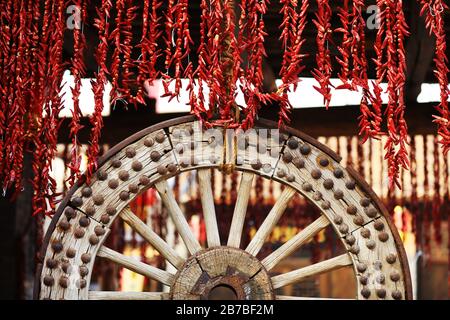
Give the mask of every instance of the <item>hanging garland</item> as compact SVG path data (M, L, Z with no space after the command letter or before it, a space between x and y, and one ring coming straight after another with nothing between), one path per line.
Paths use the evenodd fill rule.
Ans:
M409 169L409 160L407 148L408 140L407 125L404 118L405 106L404 88L406 80L406 57L404 45L404 40L408 33L402 6L402 1L387 0L386 3L386 39L387 43L386 56L388 87L387 91L389 96L389 101L386 109L388 137L385 147L388 166L389 185L391 190L395 185L401 189L400 176L401 167L405 169Z
M102 114L104 105L103 102L103 98L107 81L108 69L105 63L107 58L108 50L108 45L109 29L110 25L109 21L112 4L109 0L102 0L102 4L99 12L99 16L95 21L95 26L98 30L100 42L96 54L96 60L99 67L97 72L95 81L91 81L94 94L94 101L95 105L94 112L90 120L92 127L90 140L91 142L87 152L88 158L88 164L86 172L87 180L88 184L91 176L97 168L97 160L99 153L99 144L101 132L103 125L103 119Z
M448 59L446 53L447 47L444 20L444 11L448 10L447 4L441 0L432 0L430 1L420 0L421 6L421 15L425 15L426 26L431 34L435 36L436 40L435 59L436 68L435 72L441 91L441 102L436 108L440 116L435 116L435 121L438 125L438 133L441 138L439 142L442 146L445 154L450 150L450 115L448 103L449 93L449 87L448 74L449 70L448 65Z
M136 105L144 103L145 87L161 77L165 96L170 100L180 97L183 90L187 90L192 113L196 115L205 127L252 128L263 105L279 104L279 127L289 123L291 109L290 94L299 85L299 77L305 68L305 30L312 1L308 0L280 0L280 40L283 48L280 74L281 83L275 92L264 92L263 60L266 55L265 41L267 37L265 22L269 0L200 0L199 43L192 41L188 0L143 0L141 4L133 0L100 0L94 17L89 17L88 0L75 0L71 2L78 9L73 30L73 55L64 61L62 52L67 19L67 5L63 0L19 1L1 1L0 48L0 175L4 193L10 190L20 191L22 187L23 152L31 149L34 154L33 166L34 212L53 212L56 186L50 175L51 162L55 155L60 122L59 115L65 99L61 96L62 74L67 68L75 78L72 93L73 106L70 127L71 147L69 161L71 186L80 177L81 153L80 133L82 116L80 102L82 78L86 73L87 49L83 28L85 23L93 20L100 41L94 53L98 68L92 83L94 98L94 112L90 119L91 128L88 150L87 179L95 172L102 126L103 98L108 81L112 83L111 98L113 105L119 100ZM409 167L407 127L404 117L405 107L404 89L406 74L405 39L408 33L401 1L376 0L380 11L379 26L374 44L376 76L373 86L369 86L364 11L366 4L364 0L343 0L336 4L340 27L332 26L334 3L328 0L316 0L317 9L313 21L317 51L312 73L318 84L315 88L322 94L326 108L330 107L332 87L332 62L335 58L339 68L336 72L342 83L335 88L362 92L359 133L363 141L381 136L383 117L387 123L387 142L385 146L391 188L401 185L400 171ZM446 154L450 147L450 114L448 110L448 86L444 15L447 6L442 0L420 1L421 13L425 17L427 28L436 38L436 74L441 90L441 101L435 121L438 126L439 142ZM388 102L385 111L382 107L382 86L387 81ZM244 94L245 106L237 106L236 99L239 90ZM337 46L338 56L334 58L330 46ZM339 43L333 44L333 34L339 34ZM198 52L191 54L196 44Z

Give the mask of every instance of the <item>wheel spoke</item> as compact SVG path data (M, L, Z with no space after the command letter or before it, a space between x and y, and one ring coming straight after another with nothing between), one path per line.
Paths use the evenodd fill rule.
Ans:
M127 292L105 291L89 291L88 296L89 300L169 300L169 294L164 292Z
M227 245L231 247L239 248L247 209L249 199L252 185L254 177L254 173L243 172L242 176L236 202L229 234L228 241Z
M270 212L258 230L255 235L246 249L247 252L255 256L256 256L264 244L265 240L267 239L280 218L284 212L289 202L295 194L295 190L290 187L286 187L283 191L279 198Z
M327 260L305 267L287 273L272 277L272 283L275 290L284 286L298 282L307 277L320 274L348 266L352 264L352 260L348 254L343 254L343 255Z
M133 258L126 256L106 247L101 247L98 252L98 256L107 259L120 265L128 269L138 273L144 276L151 278L169 286L171 286L174 280L174 276L168 272L154 267L141 262Z
M338 299L330 298L312 297L303 297L289 296L277 295L276 298L276 300L353 300L351 299Z
M221 246L218 227L217 223L214 203L214 199L211 184L211 173L210 169L203 169L198 171L199 185L200 189L200 193L205 223L208 244L208 248L209 247Z
M165 180L155 183L155 188L156 188L164 204L168 210L171 218L173 221L187 248L191 254L194 254L202 249L198 241L193 234L185 217L183 213L177 203L175 199L172 191Z
M121 218L147 241L166 259L174 266L179 269L183 266L184 260L160 237L147 225L132 212L129 207L125 207L120 214Z
M293 253L305 243L309 241L312 238L319 232L329 225L329 221L323 214L322 216L302 230L295 236L285 243L279 248L263 260L262 263L266 269L266 270L270 270L278 264L282 260Z

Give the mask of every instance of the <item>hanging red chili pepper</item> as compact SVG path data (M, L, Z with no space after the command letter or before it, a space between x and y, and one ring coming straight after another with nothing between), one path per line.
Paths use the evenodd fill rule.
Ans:
M340 54L340 57L336 57L336 59L341 68L338 76L342 83L340 86L336 87L336 89L351 89L350 80L351 73L350 70L351 44L351 35L350 26L351 28L350 19L349 4L350 0L343 0L343 6L338 8L338 15L340 20L341 26L333 31L336 33L342 33L342 41L340 46L338 46L338 50Z
M77 0L73 2L78 13L75 17L75 24L73 30L73 40L74 38L73 55L71 61L71 73L74 78L74 86L72 89L72 98L73 102L72 119L70 125L70 137L72 141L71 161L69 166L70 170L69 184L72 186L79 177L80 175L80 167L82 159L81 152L81 145L77 135L83 127L80 123L80 121L83 116L79 103L81 91L82 79L85 73L84 52L86 46L85 39L82 29L85 22L86 13L85 0Z
M121 53L123 54L122 85L121 83L122 94L122 98L129 102L134 104L138 102L136 97L131 93L131 87L136 86L136 79L134 78L134 74L135 62L132 57L133 43L132 45L133 35L133 31L132 24L136 17L136 11L138 7L133 5L133 0L124 0L124 9L125 13L121 31L123 39L121 45Z
M391 190L395 185L401 189L401 185L399 180L400 170L400 166L408 170L409 164L408 152L406 147L408 143L407 125L404 116L405 109L404 94L404 88L406 80L406 58L404 44L405 37L409 35L402 7L402 1L398 1L388 0L386 11L386 26L387 58L388 70L387 72L389 100L387 110L387 118L388 138L385 147L386 153L385 157L388 161L389 186Z
M164 91L163 97L169 97L169 101L180 95L180 91L182 88L182 78L192 73L192 68L190 60L185 68L183 61L185 58L189 59L190 50L190 46L193 42L189 31L188 0L180 0L175 5L174 0L169 0L165 16L166 22L165 38L164 38L166 46L165 51L165 64L166 72L162 74ZM175 81L173 90L169 87L174 80ZM185 73L187 69L189 72ZM173 75L169 74L173 72Z
M283 5L281 12L283 15L283 21L280 27L282 28L281 40L284 48L282 66L281 65L280 75L282 79L282 84L278 90L280 107L279 120L279 127L289 122L289 114L292 107L288 99L288 94L291 88L295 90L299 81L299 74L304 69L303 58L307 55L302 53L302 47L306 40L302 36L307 23L307 14L309 6L309 0L303 0L300 7L297 2L293 2L286 0L280 1Z
M441 138L439 142L442 146L445 154L450 150L450 115L448 103L449 95L449 86L448 75L449 71L447 53L447 49L444 16L445 12L448 8L447 4L441 0L429 0L431 1L420 0L421 6L421 15L425 15L426 26L431 34L433 33L436 39L435 60L436 68L435 72L441 91L441 102L436 108L439 114L438 116L435 116L435 121L438 125L438 134Z
M33 163L33 170L34 174L33 185L34 190L33 201L33 209L34 215L41 213L52 215L55 209L55 197L59 195L56 192L56 181L50 176L51 163L56 155L57 139L57 135L60 123L59 116L59 112L62 107L62 99L60 93L60 88L64 69L64 65L62 60L64 29L66 25L65 8L64 0L59 0L52 5L46 13L53 17L45 28L45 30L55 30L47 40L48 42L49 53L46 65L47 70L40 75L48 75L46 81L48 96L44 98L44 115L37 134L35 156ZM42 113L33 115L40 118Z
M114 47L110 69L110 74L112 81L111 100L111 104L115 104L116 102L123 94L121 87L120 78L120 74L122 66L122 56L123 52L122 47L122 31L124 23L125 1L123 0L116 0L116 6L115 29L110 33L110 38L114 43Z
M263 82L264 78L263 71L263 58L267 56L264 44L264 39L267 34L265 30L265 25L263 17L266 14L268 1L262 0L257 1L254 0L250 1L243 1L241 5L241 16L239 22L238 48L234 58L235 62L234 76L233 79L239 78L247 107L244 109L245 117L242 123L241 127L247 129L253 126L254 121L261 106L269 103L278 98L278 95L274 93L263 93ZM246 58L246 67L241 71L239 62L240 58L245 52ZM239 77L239 73L243 74Z
M331 101L331 88L332 86L330 81L332 73L331 55L329 48L329 44L332 40L332 34L331 23L332 11L328 0L316 0L318 8L315 15L316 17L313 21L317 29L317 35L316 39L317 49L316 59L317 65L312 74L320 86L315 86L316 90L323 95L325 107L328 109Z
M139 46L141 49L141 58L139 62L137 79L138 87L137 100L141 103L145 103L143 96L143 90L144 82L148 81L150 85L155 81L159 73L156 69L156 64L157 60L161 54L161 51L158 47L157 41L160 37L162 33L160 29L160 21L161 19L158 14L158 11L162 4L161 0L145 0L144 4L142 20L142 34L141 43ZM151 2L151 8L149 7Z
M108 50L109 26L110 12L112 5L109 0L102 0L102 4L100 9L98 12L99 16L95 20L94 24L98 31L100 42L97 48L96 55L96 60L99 67L97 72L95 81L91 81L94 94L94 104L95 102L94 112L90 120L92 126L89 149L87 150L88 162L86 173L87 184L88 184L93 173L97 168L97 159L99 155L99 142L103 125L103 119L102 114L104 106L103 100L105 91L105 86L107 82L108 69L106 65Z

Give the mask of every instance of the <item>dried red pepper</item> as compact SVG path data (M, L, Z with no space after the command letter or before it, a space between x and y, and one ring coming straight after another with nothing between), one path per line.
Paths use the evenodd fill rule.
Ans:
M332 40L332 36L331 21L332 11L328 0L316 0L318 8L313 21L317 29L317 35L316 40L317 48L316 61L317 65L312 73L319 85L314 88L323 95L325 107L328 109L331 101L331 89L332 85L330 81L332 74L331 53L330 55L329 44Z
M435 59L434 59L436 66L435 74L439 83L441 94L441 102L436 108L439 114L434 120L438 125L438 134L441 138L439 142L442 146L445 154L447 154L450 149L450 115L448 103L449 95L449 87L448 74L449 70L448 63L446 38L444 16L445 11L449 9L447 5L443 0L429 0L431 1L420 0L421 6L421 15L425 15L426 25L431 35L433 33L436 39Z

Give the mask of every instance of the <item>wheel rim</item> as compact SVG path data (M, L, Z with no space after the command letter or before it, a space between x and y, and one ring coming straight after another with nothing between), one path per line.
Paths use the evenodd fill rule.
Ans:
M42 299L204 299L217 287L226 286L233 289L238 299L275 299L274 289L300 281L306 277L348 266L354 269L357 287L356 299L411 299L411 285L406 257L399 237L389 218L386 210L372 190L350 167L346 169L339 164L341 158L329 149L307 135L289 128L284 131L279 143L267 140L275 151L272 155L265 155L259 163L252 160L252 149L240 159L236 158L237 143L224 135L224 140L234 146L230 152L220 152L224 149L213 142L200 139L201 125L193 117L189 116L162 123L139 132L113 148L99 161L99 168L88 187L81 179L69 192L60 205L47 232L41 255L42 261L35 286L35 297ZM90 277L97 255L172 287L170 293L119 293L89 292ZM128 205L137 195L150 187L157 190L190 254L187 262L129 210ZM295 193L299 193L313 203L322 213L320 217L279 248L261 261L255 258L271 231L275 226ZM115 219L122 219L146 240L178 270L177 274L172 274L126 257L103 246L111 225ZM267 272L326 227L332 227L341 239L347 253L319 263L270 278ZM197 170L206 227L208 249L203 249L193 235L166 181L170 177L189 170ZM256 175L275 180L285 186L283 192L247 247L239 248L252 180ZM242 172L239 190L226 246L221 246L210 181L211 169L226 171L235 170ZM254 263L255 273L234 265L235 274L222 268L222 274L194 273L193 258L215 253L220 252L239 255ZM200 147L205 155L194 164L189 164L184 153L178 153L177 147L182 141L177 132L191 132L195 142L193 156ZM244 293L237 288L256 273L260 277L253 287ZM261 129L274 128L274 123L261 120L256 127ZM277 300L302 298L277 296ZM182 285L191 277L190 287ZM221 262L229 267L231 260Z

